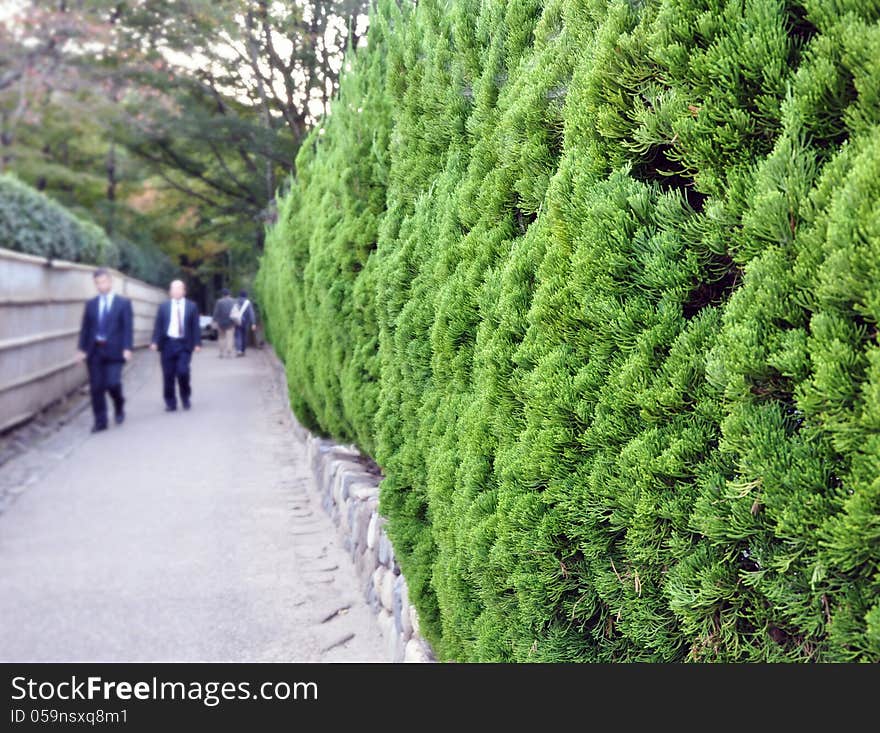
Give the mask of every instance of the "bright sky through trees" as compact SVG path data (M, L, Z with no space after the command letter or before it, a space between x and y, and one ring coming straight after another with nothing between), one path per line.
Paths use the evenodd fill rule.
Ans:
M273 219L275 196L292 171L299 146L319 117L328 112L348 44L363 44L367 27L366 0L275 2L267 0L156 0L121 3L104 0L59 3L47 0L0 0L0 170L8 170L108 229L112 235L141 238L148 227L140 217L149 215L150 226L166 216L169 230L146 237L145 245L164 248L209 289L229 278L246 278L262 248L264 224Z

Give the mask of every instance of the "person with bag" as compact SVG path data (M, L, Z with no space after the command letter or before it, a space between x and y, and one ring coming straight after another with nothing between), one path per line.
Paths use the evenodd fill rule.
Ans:
M233 310L237 306L228 288L223 288L221 292L221 298L216 302L213 314L213 321L218 333L219 357L233 356L233 348L234 332L236 324L231 315Z
M241 290L238 298L235 304L230 311L230 317L235 325L235 334L236 356L241 358L245 355L247 343L250 333L257 330L256 321L256 312L255 307L252 302L248 299L248 294L246 290Z

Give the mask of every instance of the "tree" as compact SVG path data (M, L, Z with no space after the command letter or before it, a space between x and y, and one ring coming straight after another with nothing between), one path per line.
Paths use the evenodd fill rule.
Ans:
M121 13L118 23L121 48L146 50L132 62L119 63L111 72L125 74L131 83L120 126L126 146L144 158L170 186L202 202L217 215L239 214L253 225L258 250L262 248L262 223L272 219L278 181L291 171L298 147L318 116L327 110L329 99L337 87L346 42L357 42L365 30L365 0L292 4L227 0L221 2L139 3Z
M337 86L346 44L357 44L366 30L366 0L289 3L235 0L174 2L158 0L136 2L29 0L0 31L0 129L3 145L0 166L11 168L35 186L92 215L115 237L145 239L174 252L191 276L209 281L248 276L262 247L264 224L273 219L276 190L292 170L300 144L319 116L325 113Z

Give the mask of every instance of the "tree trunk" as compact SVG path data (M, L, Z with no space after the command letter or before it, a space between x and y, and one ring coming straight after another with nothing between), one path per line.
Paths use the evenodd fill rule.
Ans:
M0 152L0 173L5 172L11 162L12 157L11 150L13 139L13 135L9 126L9 113L3 113L2 118L2 124L0 124L0 147L2 147L2 152Z
M117 175L115 143L111 142L108 150L106 163L107 179L106 197L108 202L108 212L106 222L106 229L108 236L112 237L114 232L115 217L116 209L117 184L118 180Z

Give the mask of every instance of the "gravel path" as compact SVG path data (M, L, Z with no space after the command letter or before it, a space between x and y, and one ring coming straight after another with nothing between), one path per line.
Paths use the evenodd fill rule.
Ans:
M382 661L386 657L378 625L364 600L351 563L311 487L304 449L291 430L286 405L266 355L254 349L243 359L219 360L213 343L193 360L193 410L164 413L157 355L140 351L127 375L128 418L125 425L91 436L89 411L78 412L67 424L0 467L0 567L0 661Z

